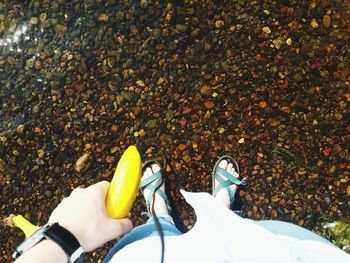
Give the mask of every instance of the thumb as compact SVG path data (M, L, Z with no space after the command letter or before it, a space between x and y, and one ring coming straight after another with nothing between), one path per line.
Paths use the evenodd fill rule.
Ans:
M112 219L108 220L108 226L105 227L105 229L109 229L108 234L110 237L110 239L114 239L131 231L133 227L133 225L130 219L126 218L122 219Z

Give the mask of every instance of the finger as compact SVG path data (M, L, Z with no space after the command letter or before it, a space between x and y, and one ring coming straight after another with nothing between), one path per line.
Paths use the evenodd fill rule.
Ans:
M86 188L86 193L87 193L95 198L101 198L101 200L104 199L108 190L110 183L106 181L101 181Z
M111 219L106 222L104 229L106 232L106 237L107 235L109 240L110 240L114 239L131 231L133 227L133 225L129 218L125 218L123 219Z

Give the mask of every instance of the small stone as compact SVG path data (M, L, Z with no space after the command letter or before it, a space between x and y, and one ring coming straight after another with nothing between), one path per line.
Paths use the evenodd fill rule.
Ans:
M145 83L141 80L137 80L136 83L138 85L141 87L145 87Z
M98 21L103 22L108 22L109 18L108 14L103 13L98 16Z
M39 23L39 19L36 17L31 17L29 22L31 25L35 25Z
M85 145L84 150L88 150L92 148L92 145L88 143L86 144Z
M39 149L37 153L39 158L40 158L40 159L44 157L45 153L45 151L41 149Z
M243 137L241 138L240 138L238 142L239 144L243 144L245 140Z
M110 153L112 153L112 154L117 152L119 148L120 147L115 146L110 149Z
M5 170L5 166L6 168L5 163L1 158L0 161L0 172L4 172Z
M326 15L324 16L322 22L323 20L323 24L325 28L329 28L331 25L331 17L328 15Z
M317 29L319 26L316 20L317 19L312 19L310 24L312 28Z
M168 109L166 113L166 117L167 121L171 121L172 120L174 115L173 111L174 110Z
M157 125L157 120L156 119L152 119L152 120L147 121L146 126L147 128L152 129L156 127Z
M180 151L184 151L186 147L186 145L184 144L180 144L178 147L178 148Z
M135 131L137 132L134 132L134 137L138 137L139 136L139 132Z
M46 20L47 16L47 14L45 13L41 13L39 17L40 21L43 22Z
M286 41L286 43L289 47L292 43L292 42L291 38L288 38Z
M183 158L183 159L186 163L190 163L191 161L191 157L187 155L186 154Z
M270 28L266 26L262 28L262 31L267 34L270 34L271 32Z
M164 78L160 77L157 82L157 84L158 86L163 84L164 82Z
M75 170L78 172L83 172L87 171L90 167L92 163L92 159L89 153L86 153L80 157L77 161L75 165Z
M215 26L216 28L220 28L224 26L224 21L222 20L219 20L215 21Z
M12 56L9 56L7 59L7 60L10 65L14 65L16 63L16 59Z
M183 24L177 24L176 27L177 30L183 33L187 31L188 30L188 26Z
M146 133L145 133L144 129L140 129L139 131L139 135L142 137L145 136Z
M201 29L197 28L195 29L191 32L191 36L194 37L198 36L200 32L200 30Z
M115 160L114 156L107 156L106 159L107 163L113 163Z
M271 212L271 216L274 218L276 218L278 215L277 211L274 209L272 209Z
M223 134L225 132L225 128L221 127L219 130L219 134Z
M18 136L23 136L24 131L24 127L26 127L22 124L21 124L16 128L16 132Z
M331 174L335 173L337 167L335 166L337 165L333 165L329 170L329 171Z
M259 101L259 106L262 108L266 108L267 104L265 101L261 101L260 103Z
M208 85L205 85L201 87L200 90L200 94L204 96L211 96L212 92L211 86L210 88Z
M182 168L182 167L181 163L177 162L176 161L175 166L176 171L180 171Z
M269 124L273 127L275 127L279 125L279 121L276 119L271 118L271 119L268 120Z
M209 119L211 116L211 115L210 111L207 111L204 116L205 119Z
M283 38L281 37L276 38L278 39L273 40L273 45L274 45L276 49L280 49L280 48L284 42Z
M138 30L136 26L135 25L131 25L130 30L131 34L136 35L138 32Z
M215 105L214 104L213 102L206 100L204 103L205 108L209 109L213 109Z
M298 172L299 175L305 175L306 173L305 167L304 169L303 167L299 169Z

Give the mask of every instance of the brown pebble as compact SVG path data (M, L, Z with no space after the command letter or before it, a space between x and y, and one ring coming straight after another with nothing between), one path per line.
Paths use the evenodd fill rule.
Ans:
M210 88L208 85L205 85L201 87L200 90L200 94L203 96L211 96L212 92L211 86Z
M267 105L268 104L264 101L261 101L259 104L259 105L261 108L265 108Z
M204 102L204 104L205 108L209 109L213 109L215 105L214 106L214 102L213 104L212 102L207 100L207 101Z
M331 25L331 17L329 15L325 15L323 18L323 25L327 28L329 28Z
M279 121L276 119L272 119L274 118L268 120L269 124L273 127L275 127L279 125Z
M272 209L271 212L271 216L274 218L276 218L278 215L277 211L274 209Z
M186 147L186 145L184 144L180 144L178 147L178 148L180 151L184 151Z

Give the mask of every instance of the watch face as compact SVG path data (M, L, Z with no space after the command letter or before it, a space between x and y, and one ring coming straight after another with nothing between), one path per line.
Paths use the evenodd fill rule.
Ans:
M13 255L14 258L21 255L24 252L36 244L44 237L44 232L51 226L48 224L46 224L35 232L30 237L26 239L18 246L17 245L16 251Z

